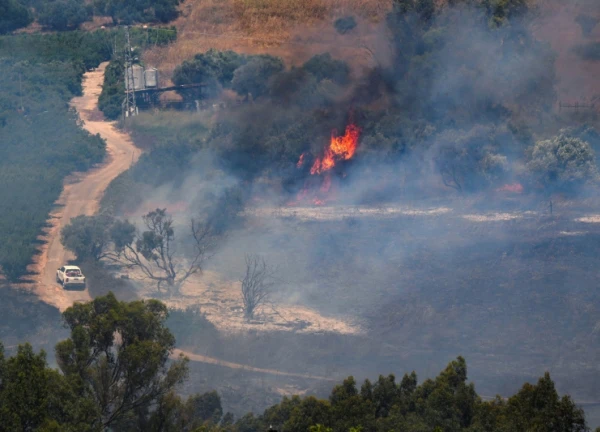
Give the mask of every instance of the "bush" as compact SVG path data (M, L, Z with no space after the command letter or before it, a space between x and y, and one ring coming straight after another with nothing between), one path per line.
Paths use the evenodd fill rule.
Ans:
M176 18L178 14L177 9L180 0L95 0L94 4L97 12L101 14L110 16L114 23L129 24L137 22L167 22Z
M552 139L539 141L534 146L531 160L527 166L534 177L545 189L555 189L563 191L572 191L588 181L597 178L597 169L595 161L595 154L589 143L579 138L570 137L563 132Z
M258 98L268 93L269 85L272 78L284 70L284 66L283 62L280 58L269 55L260 55L251 58L246 64L235 70L232 82L232 89L241 95L246 95L250 94L254 98Z
M82 23L92 18L92 10L88 8L81 2L77 0L57 0L46 3L38 13L38 21L43 25L54 30L65 30L77 28Z
M345 34L351 31L357 26L357 22L353 16L348 16L346 17L339 18L334 22L334 26L337 32L341 34Z
M592 61L596 61L600 60L600 43L594 42L595 43L590 43L577 45L574 49L575 51L582 59Z
M329 53L325 53L323 54L315 55L303 65L303 69L315 76L318 81L329 79L339 84L346 84L348 81L350 70L349 66L344 61L333 59Z
M198 54L191 60L183 62L182 64L175 68L172 79L175 85L179 85L203 83L208 85L208 93L213 95L218 92L219 86L226 87L230 87L234 75L234 71L246 63L247 57L232 51L220 51L211 49L205 53ZM207 93L203 94L200 90L196 91L187 90L181 93L183 98L190 99L202 99Z
M576 21L581 27L583 36L588 37L594 29L599 22L598 18L582 14L577 16Z
M33 20L32 16L27 8L15 0L0 0L0 34L4 34L9 33L19 28L29 25Z
M435 149L437 154L434 158L435 164L442 178L444 184L461 192L473 192L499 183L506 176L508 169L507 158L498 153L494 145L494 131L481 127L476 127L469 131L463 131L449 130L437 136Z

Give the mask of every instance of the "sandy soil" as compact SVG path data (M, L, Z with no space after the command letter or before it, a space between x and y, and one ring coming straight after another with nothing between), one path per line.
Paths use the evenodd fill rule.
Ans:
M206 316L222 333L236 333L254 330L265 332L274 331L290 331L298 333L314 333L329 332L343 334L362 334L363 330L360 324L349 318L327 317L312 309L296 305L276 304L269 304L259 308L255 319L248 322L244 316L240 282L227 279L221 274L210 271L206 271L201 275L190 278L182 288L180 297L160 299L170 307L182 309L191 306L198 306ZM151 298L156 294L154 285L149 284L141 284L137 294L145 298Z
M98 69L85 74L83 84L83 96L74 98L71 104L79 113L85 129L92 134L100 134L107 142L107 155L104 162L88 172L75 174L66 180L63 191L57 202L57 210L51 214L50 221L52 226L44 235L46 243L31 269L38 274L33 289L42 301L57 307L62 311L78 301L89 301L90 297L88 291L65 291L55 280L56 269L74 257L63 248L60 242L60 230L74 217L81 215L93 215L98 209L100 200L106 188L113 179L128 168L139 157L140 151L133 144L127 135L119 131L113 123L104 121L102 114L98 110L97 105L107 63L103 63Z

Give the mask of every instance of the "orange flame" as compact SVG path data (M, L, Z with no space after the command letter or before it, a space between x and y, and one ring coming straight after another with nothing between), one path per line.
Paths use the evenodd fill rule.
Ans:
M302 153L296 165L298 167L296 168L300 168L304 165L305 153Z
M335 166L337 161L351 159L355 154L360 134L360 128L352 124L351 124L346 127L345 135L336 137L337 136L332 135L329 147L326 149L322 158L317 158L313 164L311 171L311 175L321 174L322 173L330 170ZM303 163L303 154L298 163Z
M324 197L330 194L332 186L332 179L330 171L339 161L351 159L355 154L361 131L357 126L350 124L346 128L344 136L336 136L335 130L332 134L330 142L322 157L315 159L310 171L311 175L319 175L324 173L321 185L318 192L315 191L309 192L308 183L305 183L305 187L299 192L295 201L288 204L295 205L310 198L309 195L312 195L312 204L319 206L324 205L328 199ZM300 155L296 165L299 169L306 163L306 153Z

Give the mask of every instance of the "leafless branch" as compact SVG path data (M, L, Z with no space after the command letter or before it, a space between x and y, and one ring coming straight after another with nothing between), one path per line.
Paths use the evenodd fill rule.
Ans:
M267 264L265 260L261 256L254 254L247 254L245 258L246 266L245 276L241 281L241 286L245 315L248 320L253 318L257 308L267 303L272 293L272 290L275 285L276 279L275 280L276 270Z

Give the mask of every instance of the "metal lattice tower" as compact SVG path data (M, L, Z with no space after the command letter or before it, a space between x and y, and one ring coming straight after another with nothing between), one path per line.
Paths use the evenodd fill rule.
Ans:
M126 36L125 70L126 98L124 103L125 107L125 117L137 115L137 110L135 92L133 78L133 67L132 50L130 40L129 26L125 26Z

